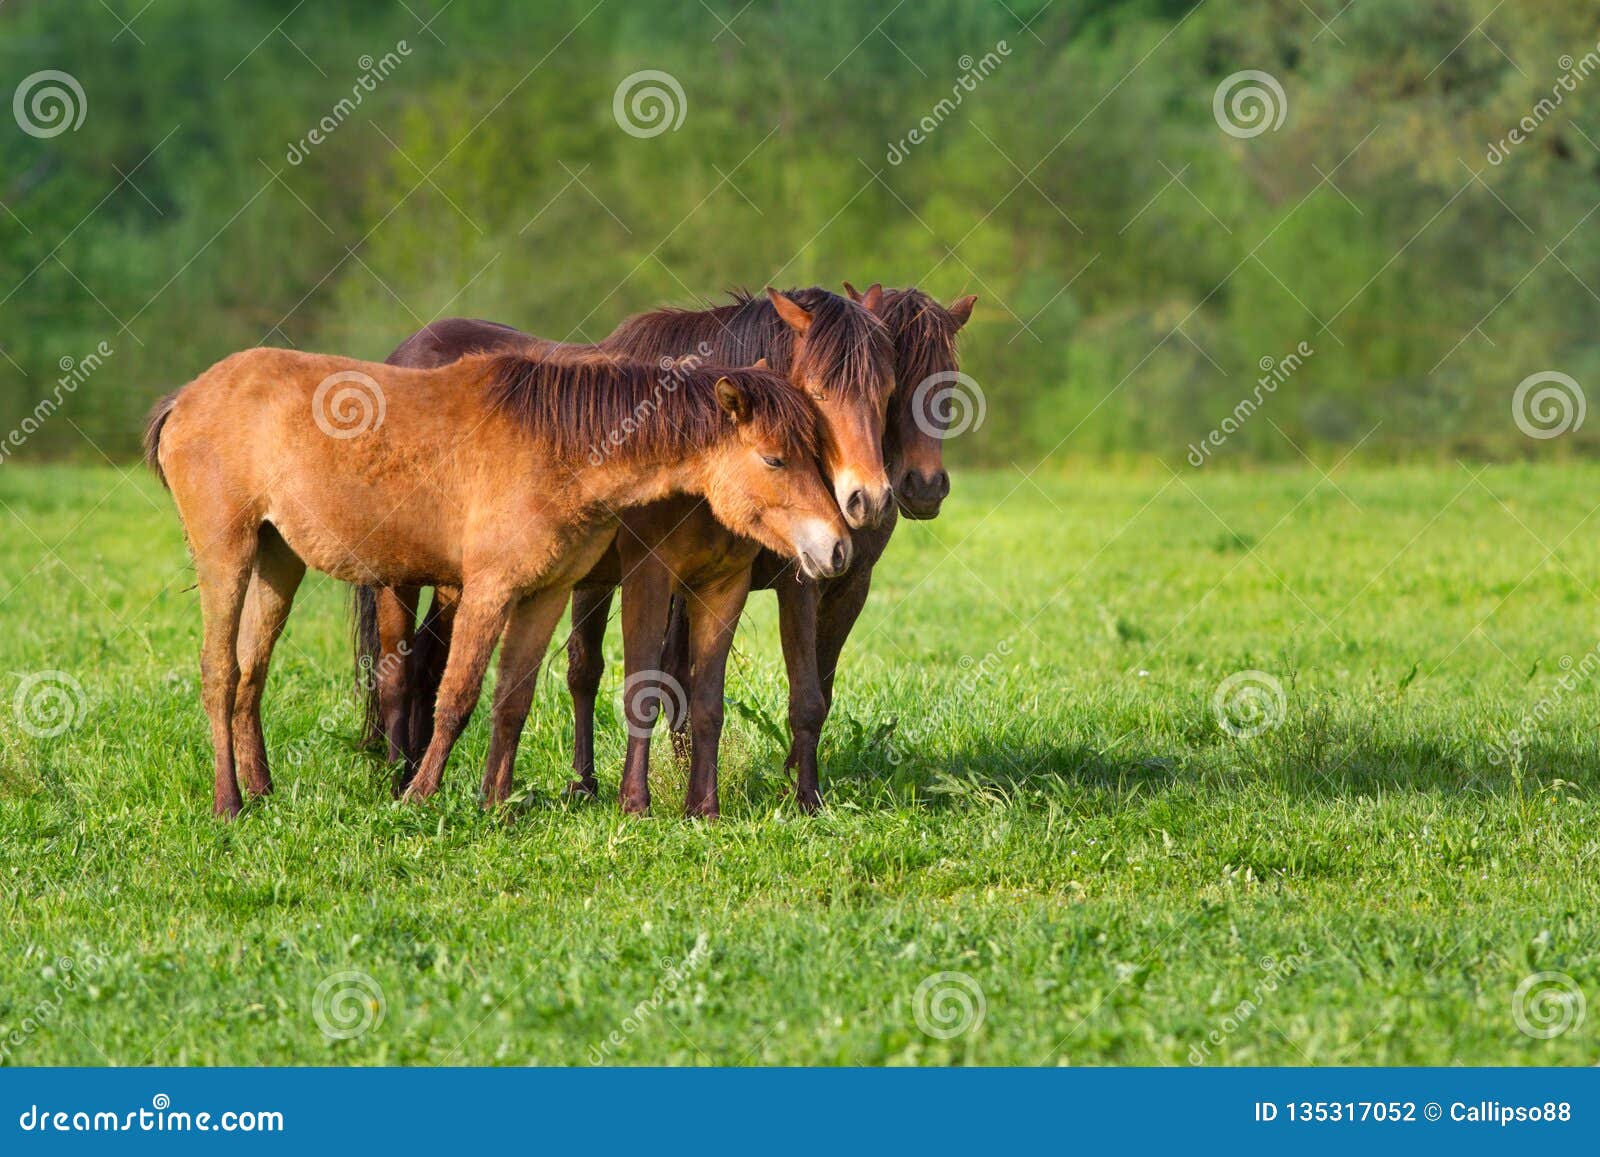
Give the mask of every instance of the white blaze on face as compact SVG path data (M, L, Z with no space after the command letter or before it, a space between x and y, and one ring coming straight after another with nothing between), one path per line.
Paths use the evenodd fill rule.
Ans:
M858 529L870 522L875 524L887 505L890 488L886 476L880 474L875 483L867 483L858 472L847 468L840 471L833 476L833 486L836 502L851 526ZM859 519L849 506L850 500L859 490L866 505L860 513L867 517Z

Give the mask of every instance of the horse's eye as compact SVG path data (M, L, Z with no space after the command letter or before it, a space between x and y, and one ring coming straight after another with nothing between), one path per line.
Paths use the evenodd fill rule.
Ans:
M825 393L820 390L810 391L810 397L816 401L820 402L825 400Z
M774 469L779 469L784 467L785 463L781 457L763 455L763 460L766 465Z

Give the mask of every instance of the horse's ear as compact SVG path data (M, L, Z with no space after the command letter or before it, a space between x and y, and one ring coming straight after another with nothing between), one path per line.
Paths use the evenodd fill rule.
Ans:
M969 320L977 299L976 295L966 295L958 299L949 306L947 311L955 321L958 328L964 326Z
M755 369L769 369L769 364L767 358L763 356L753 363L750 368Z
M859 303L862 301L862 296L858 290L847 280L842 283L850 300Z
M812 315L791 298L769 286L766 292L781 319L791 328L801 335L807 334L812 321Z
M884 295L882 284L874 283L858 300L861 305L871 313L881 316Z
M750 414L749 400L744 391L735 381L727 377L720 377L715 385L717 400L720 408L738 424L748 421Z

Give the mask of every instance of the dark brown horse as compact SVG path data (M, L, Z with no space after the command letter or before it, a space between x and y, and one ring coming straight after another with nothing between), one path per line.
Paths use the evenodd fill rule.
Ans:
M849 563L849 535L815 464L820 435L818 410L783 379L764 370L713 372L677 363L667 372L612 355L558 360L513 353L467 358L439 370L423 371L279 349L253 349L227 358L157 405L146 433L147 459L174 496L195 563L203 616L202 685L215 753L214 812L230 817L240 810L239 773L253 795L271 790L258 708L268 662L308 565L345 581L394 585L448 584L461 590L453 644L441 677L433 737L408 794L430 795L474 706L494 643L505 634L486 777L503 797L544 650L575 583L591 569L615 536L616 511L678 494L704 495L724 520L779 550L799 553L808 571L836 575ZM597 462L589 450L619 428L629 436Z
M868 597L874 567L893 536L895 520L853 534L854 563L844 575L824 580L807 580L780 556L761 550L753 567L752 588L773 590L778 598L780 632L789 688L790 751L785 766L795 773L797 803L805 812L821 806L818 758L821 731L831 705L839 655ZM936 518L950 487L941 452L951 414L934 388L958 371L957 334L969 319L977 298L966 295L945 308L924 292L913 288L886 292L883 313L894 337L896 389L891 399L884 443L884 461L894 482L898 511L914 521ZM675 598L663 647L663 670L671 680L684 677L685 639L692 629L693 608ZM604 624L603 615L597 629L591 616L580 621L578 607L596 596L587 590L574 592L574 621L579 624L569 645L569 655L599 656ZM577 661L570 661L568 679L576 703L583 694L592 700L599 673L592 673L582 688L572 687ZM684 727L675 721L674 731L681 736Z
M648 681L635 685L632 678L659 663L667 689L694 687L694 711L676 711L671 721L680 733L692 717L695 729L689 807L695 814L717 814L714 746L722 718L722 676L733 624L746 591L742 564L756 552L743 548L692 502L674 502L623 521L615 571L606 566L575 590L568 681L574 699L576 788L595 792L593 757L594 706L603 669L601 646L614 588L625 570L623 630L629 693L623 699L631 739L621 790L624 807L638 809L648 806L647 763L649 729L656 699L673 700ZM894 336L896 386L884 435L884 453L900 511L915 519L935 517L950 486L942 461L942 419L921 384L956 371L955 335L969 318L975 298L961 298L947 310L919 290L902 290L885 295L881 308ZM887 544L893 524L854 536L864 549L865 564L836 584L800 582L773 557L760 561L756 578L779 593L793 741L788 763L797 773L797 799L809 811L820 804L816 759L821 727L831 700L837 658L870 588L871 568ZM518 331L491 323L454 322L428 340L429 355L442 358L473 348L531 340ZM426 623L410 667L417 719L421 720L437 666L438 636L447 630L448 614ZM674 599L663 651L657 613L660 591L676 586L692 593Z
M872 310L883 307L881 289L873 286L857 303L816 288L757 298L738 296L733 304L703 311L661 310L630 319L599 347L558 346L494 323L449 319L424 328L397 348L390 361L424 368L446 364L470 350L520 348L618 352L640 358L671 359L684 349L717 362L767 359L818 406L824 420L823 461L848 522L874 523L890 513L891 496L881 455L884 416L892 384L893 347L888 331ZM624 709L631 737L621 802L631 811L648 807L648 739L659 704L666 703L680 721L690 700L722 705L721 669L746 595L749 571L759 545L692 511L695 501L667 501L624 514L616 546L582 585L609 591L624 585L624 618L629 660ZM375 697L392 756L412 763L426 740L430 691L448 642L455 591L438 589L418 638L410 639L416 591L382 591L358 608L358 641L378 674ZM693 600L700 629L685 631L695 677L668 682L653 677L661 661L657 647L667 627L668 605L676 590ZM717 748L713 708L699 712L705 722L695 782L714 779ZM579 705L589 715L578 734L592 738L592 699ZM865 492L859 479L879 479L883 489ZM414 648L410 661L395 661L408 642ZM583 785L593 790L592 755Z

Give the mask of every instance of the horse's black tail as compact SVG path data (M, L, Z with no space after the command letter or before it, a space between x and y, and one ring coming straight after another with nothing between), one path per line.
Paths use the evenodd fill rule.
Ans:
M381 715L378 684L378 667L381 649L378 625L377 591L374 587L362 585L352 588L352 639L358 688L363 700L362 742L364 746L384 746L386 742Z
M170 488L159 460L160 441L164 426L169 418L181 391L175 391L161 398L153 408L147 421L144 437L144 459L146 464L155 474L164 487Z

